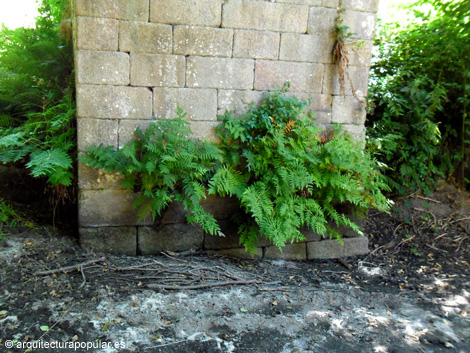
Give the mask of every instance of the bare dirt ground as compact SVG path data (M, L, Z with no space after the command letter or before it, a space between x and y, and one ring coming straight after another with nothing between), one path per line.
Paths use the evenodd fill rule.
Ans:
M272 353L343 352L470 352L470 199L444 184L441 189L428 197L414 195L397 201L392 215L372 213L367 217L365 233L370 239L371 254L356 258L303 262L233 259L196 254L188 256L173 254L139 257L113 256L86 252L78 247L73 237L47 227L10 229L0 245L0 352L268 352ZM79 345L89 344L90 348L73 349L19 348L18 344L27 342L38 345L40 341L50 343L56 341ZM12 340L15 348L7 349Z

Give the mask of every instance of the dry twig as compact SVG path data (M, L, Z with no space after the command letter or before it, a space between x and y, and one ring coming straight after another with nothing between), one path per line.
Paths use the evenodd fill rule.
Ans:
M176 290L194 290L208 288L223 286L241 285L254 284L258 282L254 280L249 280L245 281L241 281L235 281L215 282L205 283L196 285L182 286L173 286L153 284L148 284L147 287L151 289L155 289Z
M81 271L81 269L85 266L99 262L102 262L106 260L106 259L107 258L103 257L102 258L91 260L74 265L58 268L53 270L39 271L35 272L34 275L48 275L62 272L66 272L74 270Z

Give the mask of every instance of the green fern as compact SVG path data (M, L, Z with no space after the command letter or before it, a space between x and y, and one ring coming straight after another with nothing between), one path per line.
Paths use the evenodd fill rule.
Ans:
M230 112L221 117L223 123L217 128L226 156L238 155L242 158L231 158L228 166L218 169L211 181L210 192L222 195L237 194L246 217L242 217L244 224L240 225L239 233L246 248L252 251L261 234L279 247L305 238L299 229L307 227L319 234L337 239L342 242L340 234L336 231L336 227L347 226L360 233L360 228L345 215L355 210L359 212L372 207L386 211L390 205L380 190L388 188L375 167L375 162L357 144L337 126L326 139L314 123L314 119L305 112L306 102L299 101L296 97L286 97L281 91L268 94L259 108L253 108L241 118L233 118ZM230 191L236 186L237 193Z
M177 118L161 120L151 123L145 132L139 129L136 132L136 139L128 143L120 150L115 151L112 147L106 147L102 146L89 148L81 159L85 163L92 167L121 173L125 177L123 187L141 192L134 205L139 208L139 216L142 220L150 214L155 218L173 201L182 202L188 213L188 222L200 224L207 233L214 234L220 234L220 228L212 215L206 212L200 203L207 195L208 182L217 164L222 162L222 152L218 147L207 142L195 140L188 137L191 133L187 123L184 119L185 114L179 109Z
M282 91L269 93L259 108L252 107L242 118L234 118L229 112L220 117L222 121L217 130L221 143L217 145L191 139L188 124L184 119L185 115L179 108L177 118L152 122L146 131L137 130L135 140L127 144L120 150L102 146L89 148L82 158L83 162L93 167L121 173L125 176L123 186L140 193L135 203L139 210L140 217L145 218L150 212L155 219L173 201L181 202L188 212L188 222L199 223L207 233L221 235L216 219L202 207L201 202L208 194L216 194L222 197L237 197L241 211L234 216L239 225L240 242L249 251L253 253L261 235L280 248L286 244L304 239L301 229L308 228L321 235L342 240L337 228L343 226L349 227L360 233L359 227L347 217L351 211L360 212L369 208L388 211L389 203L380 190L388 188L376 168L376 162L354 141L338 127L327 135L315 126L313 117L305 113L306 102L299 101L296 97L287 97Z

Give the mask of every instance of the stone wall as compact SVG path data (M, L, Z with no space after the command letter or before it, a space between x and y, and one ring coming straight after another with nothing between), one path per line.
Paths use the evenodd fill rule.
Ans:
M229 110L241 115L248 103L261 101L264 91L277 89L287 81L291 82L291 93L312 102L309 108L316 112L318 123L326 128L333 123L339 123L358 138L363 138L365 113L354 98L349 84L344 95L340 94L338 77L331 53L335 42L333 26L339 13L360 44L350 43L350 75L358 96L364 96L366 92L378 0L320 0L92 0L74 0L74 31L77 93L78 148L81 153L89 146L103 144L120 148L131 139L136 126L144 128L153 120L174 117L177 104L184 109L196 136L216 140L213 127L217 125L217 115ZM179 205L173 205L156 224L150 218L138 223L131 203L136 195L120 188L120 176L94 170L79 164L79 219L81 244L89 249L128 254L150 254L166 250L177 251L203 249L243 255L236 236L226 229L228 235L224 242L204 234L199 227L186 224L183 211ZM284 257L297 259L331 257L363 253L367 251L367 238L348 238L344 248L331 247L331 241L311 236L309 242L289 245L282 254L268 244L260 244L256 257ZM223 224L231 205L221 206L216 200L208 199L207 207L220 213L218 217Z

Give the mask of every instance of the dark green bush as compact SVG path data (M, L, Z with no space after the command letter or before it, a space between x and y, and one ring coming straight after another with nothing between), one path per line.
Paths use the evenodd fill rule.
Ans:
M75 157L75 114L72 47L69 38L63 35L68 27L61 16L67 13L68 0L43 0L40 6L35 28L20 28L13 30L3 27L0 31L0 163L11 165L27 167L35 178L46 177L52 186L62 185L69 186L73 179L73 161Z
M369 93L371 111L367 118L368 132L368 147L373 150L380 161L388 165L389 169L387 173L395 190L401 193L417 190L429 191L433 184L435 176L446 177L455 177L462 185L467 182L469 146L467 113L470 100L470 66L468 62L468 53L470 53L470 2L466 0L430 0L418 2L431 4L434 10L434 14L416 13L416 21L403 28L390 26L378 40L378 52L371 70L371 82Z

